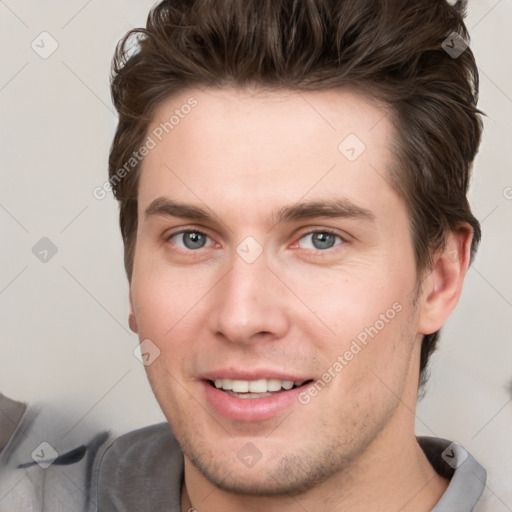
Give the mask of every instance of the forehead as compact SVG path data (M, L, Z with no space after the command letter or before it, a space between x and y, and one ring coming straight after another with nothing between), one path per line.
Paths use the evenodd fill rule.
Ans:
M252 89L189 89L169 98L161 104L148 128L147 135L154 143L153 149L144 157L139 184L139 207L144 210L156 197L165 196L196 203L206 200L215 203L220 207L227 204L241 212L252 209L252 213L283 203L295 202L306 196L310 199L320 199L334 193L356 199L364 207L375 206L375 200L395 195L389 184L387 167L393 162L390 145L395 135L386 106L348 90L300 92L286 90L266 91Z

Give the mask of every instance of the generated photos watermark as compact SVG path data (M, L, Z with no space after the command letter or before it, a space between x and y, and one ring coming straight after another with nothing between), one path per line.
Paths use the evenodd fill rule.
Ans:
M309 404L312 398L318 395L327 385L333 379L366 347L369 341L379 334L385 327L388 324L402 311L403 307L401 303L395 302L392 306L379 316L379 319L375 321L373 325L365 328L353 339L349 347L342 355L338 355L336 361L323 373L322 377L313 383L298 395L298 399L301 404L305 405Z
M184 104L174 110L174 114L166 121L159 124L146 138L143 144L135 151L132 154L121 168L112 176L100 186L95 187L92 192L95 199L99 200L103 200L110 191L141 163L143 158L149 154L167 134L171 133L188 114L198 105L198 100L191 96Z

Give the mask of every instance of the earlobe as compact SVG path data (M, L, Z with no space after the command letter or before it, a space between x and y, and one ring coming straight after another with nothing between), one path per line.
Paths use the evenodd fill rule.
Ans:
M446 322L457 305L462 289L464 278L469 266L473 233L470 225L464 224L447 235L445 246L435 255L433 268L423 282L422 303L418 326L418 333L423 334L430 334L439 330Z
M138 333L138 329L136 317L134 311L131 293L130 289L129 296L129 305L130 307L129 318L128 320L130 329L135 333Z

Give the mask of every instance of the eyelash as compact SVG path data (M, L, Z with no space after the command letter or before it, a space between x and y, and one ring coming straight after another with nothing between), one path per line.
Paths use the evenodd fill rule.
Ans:
M327 228L323 228L321 229L313 230L302 233L299 237L297 242L294 243L294 246L297 245L300 240L309 235L320 233L324 234L328 234L340 239L341 243L330 248L322 250L320 249L305 249L307 250L314 253L314 254L325 253L336 251L339 246L344 245L348 241L336 232Z
M174 237L181 234L192 233L197 233L202 235L208 238L210 238L208 234L203 231L199 229L186 229L176 232L172 233L166 237L166 240L169 241ZM190 249L185 251L189 252L197 252L199 249L195 251Z
M327 228L323 228L321 229L313 230L302 233L294 244L294 246L298 245L299 241L308 235L319 233L328 234L338 238L341 240L341 243L330 248L322 250L320 249L306 249L306 250L315 254L332 252L336 250L339 246L347 243L347 240L338 233L334 231ZM166 241L170 241L174 237L178 235L189 233L197 233L211 239L208 234L203 231L199 229L186 229L176 232L172 233L166 237ZM202 248L194 250L190 249L184 249L180 248L178 249L188 253L192 253L197 252Z

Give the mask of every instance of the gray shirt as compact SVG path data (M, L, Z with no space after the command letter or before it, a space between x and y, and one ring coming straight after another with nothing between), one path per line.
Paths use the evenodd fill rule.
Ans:
M106 443L108 436L106 432L98 432L95 428L80 424L57 408L48 405L35 407L11 400L0 393L0 485L0 512L83 512L88 506L88 490L94 457L99 447Z
M168 424L162 423L125 434L116 440L104 445L96 460L93 470L89 512L180 512L181 490L184 474L183 454ZM435 470L443 476L450 479L450 483L444 495L431 512L460 512L485 511L478 503L485 486L486 470L460 445L443 439L431 437L417 437L418 442Z

